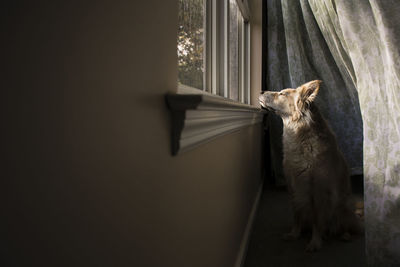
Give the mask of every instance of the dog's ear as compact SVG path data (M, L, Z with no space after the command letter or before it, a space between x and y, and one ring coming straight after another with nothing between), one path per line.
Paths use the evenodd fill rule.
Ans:
M310 104L313 102L317 95L319 91L320 85L323 82L320 80L315 80L304 84L298 88L300 96L301 101L306 104Z

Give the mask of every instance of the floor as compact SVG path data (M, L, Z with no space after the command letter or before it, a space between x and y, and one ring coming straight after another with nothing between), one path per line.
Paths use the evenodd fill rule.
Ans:
M328 267L333 266L338 266L342 267L349 266L353 267L366 266L365 259L365 244L364 236L355 237L351 242L345 242L335 239L324 242L321 250L314 253L309 253L304 250L309 238L305 236L298 240L294 241L284 241L281 236L290 230L292 221L292 213L290 208L288 192L283 188L277 188L270 186L266 186L260 200L258 211L253 227L243 267L264 267L268 266L279 267L294 266L298 267L305 266L309 267L318 266ZM353 185L357 198L362 199L362 195L359 189Z

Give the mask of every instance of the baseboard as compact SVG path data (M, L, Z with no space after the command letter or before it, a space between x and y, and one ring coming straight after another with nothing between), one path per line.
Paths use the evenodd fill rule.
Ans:
M258 208L259 202L262 194L263 188L263 182L260 186L255 199L253 205L247 224L243 235L242 240L238 254L234 267L239 267L243 266L246 253L247 252L248 244L250 236Z

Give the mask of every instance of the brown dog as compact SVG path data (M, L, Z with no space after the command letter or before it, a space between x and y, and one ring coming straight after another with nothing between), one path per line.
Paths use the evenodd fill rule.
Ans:
M296 89L285 89L279 92L264 92L259 97L261 106L279 115L283 121L283 152L284 156L283 163L284 170L292 200L294 215L294 225L290 233L285 235L284 239L298 239L303 229L312 229L312 237L306 249L308 251L320 250L323 236L334 234L340 234L344 239L349 239L349 232L358 231L358 222L353 211L353 205L351 199L351 188L348 168L343 156L338 147L334 135L314 103L319 90L321 81L315 80L302 85Z

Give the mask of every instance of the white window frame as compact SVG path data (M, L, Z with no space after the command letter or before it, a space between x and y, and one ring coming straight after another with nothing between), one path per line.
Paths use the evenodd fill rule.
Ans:
M205 0L205 19L206 39L204 52L205 69L203 89L192 88L197 90L230 99L229 91L229 4L229 0ZM239 79L238 94L240 103L250 104L250 25L248 11L245 11L244 5L241 0L236 0L240 12L243 18L239 24L239 63ZM190 86L179 84L178 92L186 93Z
M239 46L239 101L229 99L228 53L229 49L228 23L229 15L228 8L229 0L207 0L205 8L206 12L205 20L206 36L204 59L205 63L204 88L201 90L179 83L177 94L167 94L166 101L171 113L171 149L172 155L177 155L206 143L216 138L248 126L261 123L266 113L258 107L250 105L250 15L246 0L236 0L241 13L244 19L239 28L240 41Z

